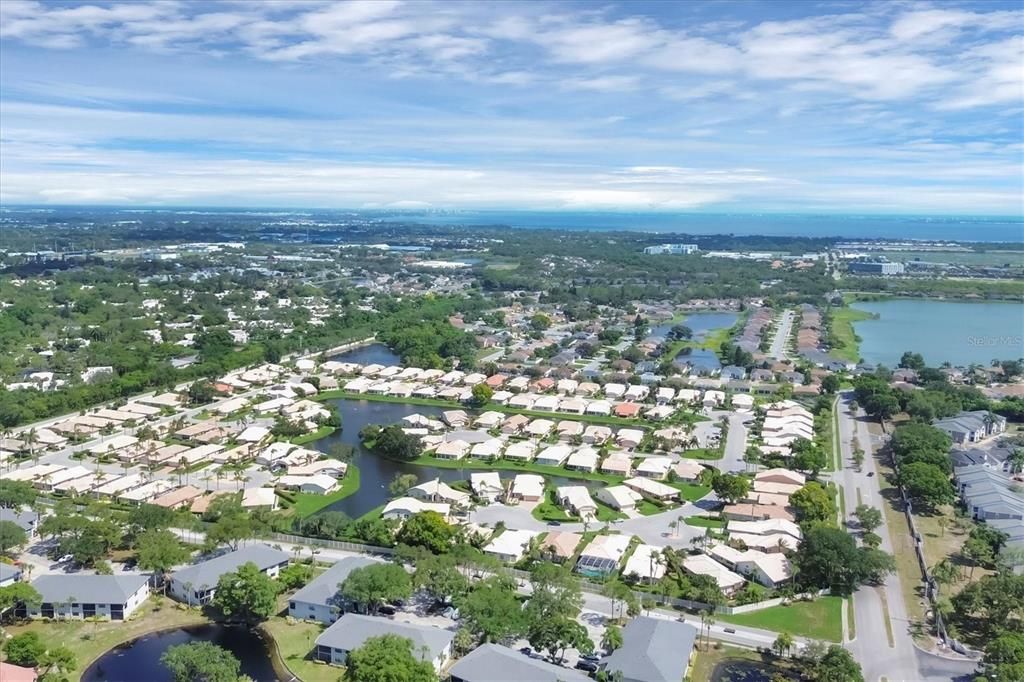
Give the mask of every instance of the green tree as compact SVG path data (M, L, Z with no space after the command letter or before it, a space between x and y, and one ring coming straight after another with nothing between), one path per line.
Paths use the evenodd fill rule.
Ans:
M0 478L0 507L4 507L13 509L17 509L30 506L34 503L37 496L37 491L31 484L23 481L17 481Z
M841 646L837 645L830 645L822 657L811 668L811 677L818 682L865 682L860 666L853 657L851 653Z
M493 389L485 383L480 383L473 386L471 390L472 398L472 404L476 407L482 407L488 404L491 400L493 396Z
M531 570L531 595L525 610L525 615L530 624L558 618L575 618L579 613L584 603L579 581L566 567L548 562L540 562Z
M609 654L622 646L624 641L621 628L617 625L613 624L609 624L606 628L602 638L601 644L605 651Z
M426 655L421 652L415 652L413 643L410 639L391 634L387 634L380 636L367 638L361 646L349 652L346 662L346 670L343 678L345 682L437 682L437 677L432 662L424 659Z
M239 567L237 571L223 574L218 581L213 603L219 609L228 617L250 623L262 621L273 615L276 607L276 599L280 586L275 580L260 571L254 563L249 562Z
M24 667L35 667L40 664L46 651L46 645L38 632L29 631L12 636L6 643L4 650L7 662Z
M900 368L911 369L917 371L925 368L925 362L923 356L919 353L907 351L902 355L898 365Z
M176 682L238 682L241 666L240 661L228 650L208 642L191 642L169 647L161 656L160 661L163 666L170 670Z
M859 504L854 511L854 515L857 519L860 526L866 532L872 532L882 524L882 515L880 510L865 504Z
M412 582L416 588L424 591L436 601L443 603L452 603L467 593L470 588L469 581L460 571L454 559L449 555L429 555L416 562L416 567Z
M784 631L777 636L772 645L772 649L778 656L782 657L787 656L792 649L795 643L793 636L789 633Z
M542 313L535 313L530 319L530 326L537 331L543 331L547 329L551 326L551 319L546 315Z
M389 484L388 489L390 494L395 497L398 497L406 494L410 488L414 487L418 483L418 478L415 474L407 473L397 473L393 479Z
M28 606L37 606L42 603L42 598L38 591L30 584L26 582L17 582L0 588L0 615L19 604L25 604Z
M740 475L730 474L721 474L715 478L711 486L720 499L732 504L746 497L750 490L750 479Z
M408 599L412 593L412 584L409 574L399 565L388 563L381 563L354 569L340 586L341 595L372 614L376 614L379 607L387 603Z
M821 385L824 392L829 395L833 395L838 391L841 386L841 382L838 376L833 374L829 374L822 379Z
M0 553L8 553L10 550L22 547L27 542L27 536L25 532L19 525L12 521L4 520L0 522Z
M140 568L153 571L160 576L161 582L163 575L177 565L184 563L189 557L190 553L182 544L178 537L173 532L163 529L145 531L138 538L136 545L137 564Z
M853 537L839 528L825 525L814 525L806 530L795 557L801 583L808 588L832 588L834 593L844 595L851 593L861 582L874 581L892 568L892 557L878 550L857 547Z
M993 682L1017 682L1024 679L1024 634L1017 632L1004 632L989 642L985 647L982 669L987 679Z
M224 513L206 529L206 543L213 547L228 545L231 549L236 550L241 542L252 538L255 534L255 528L251 516L243 512L240 506L235 506L229 511Z
M312 566L300 563L293 563L281 570L277 579L284 590L292 590L300 588L304 586L312 579L314 574Z
M798 520L802 522L828 522L835 518L836 513L834 500L830 491L817 481L809 481L801 488L790 496L790 504L795 509Z
M917 508L927 511L933 510L940 505L952 503L955 498L954 492L949 480L948 475L936 466L922 462L915 462L901 467L899 477L902 485L907 495Z
M505 584L501 584L494 578L490 578L481 583L458 603L461 618L469 630L481 640L485 642L497 642L523 633L525 629L523 612L515 593Z
M422 547L436 554L442 554L450 551L452 541L455 535L455 530L439 513L432 511L414 513L402 526L395 537L398 542L415 547Z
M65 646L58 646L46 651L39 662L39 667L42 672L40 679L44 681L51 680L66 679L63 674L68 673L75 669L77 665L77 658L74 652L69 648Z
M810 472L816 476L827 464L827 455L821 447L812 441L798 437L791 446L793 466L798 470Z
M560 663L563 659L566 648L575 648L582 652L587 653L593 651L593 644L588 635L586 628L573 619L565 617L555 617L536 621L530 624L527 639L535 649L548 651L550 658Z

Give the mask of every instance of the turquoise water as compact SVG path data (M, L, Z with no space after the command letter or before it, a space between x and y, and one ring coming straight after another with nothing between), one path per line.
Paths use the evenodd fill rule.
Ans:
M860 302L852 305L856 309L876 314L878 318L854 322L855 333L861 337L860 356L870 363L896 367L903 352L910 350L921 353L929 366L938 366L946 361L956 366L965 366L973 363L987 365L994 359L1015 359L1024 357L1024 305L1010 302L962 302L907 299L897 299L877 302Z

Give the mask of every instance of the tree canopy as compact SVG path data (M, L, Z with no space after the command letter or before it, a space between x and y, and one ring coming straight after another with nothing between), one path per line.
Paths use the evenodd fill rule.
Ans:
M421 659L422 653L414 651L413 641L394 634L386 634L381 636L368 638L361 646L348 653L344 682L437 682L437 676L431 661Z
M239 660L229 651L212 643L200 641L171 646L162 655L160 659L161 664L170 670L176 682L238 682L241 665Z
M213 601L214 605L230 618L252 623L267 619L274 613L276 606L276 597L280 590L280 584L262 572L254 563L248 562L239 567L237 571L223 574L219 579Z

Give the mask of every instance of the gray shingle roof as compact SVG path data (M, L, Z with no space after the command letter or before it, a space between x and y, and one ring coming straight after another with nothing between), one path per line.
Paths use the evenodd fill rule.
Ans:
M44 603L57 603L66 602L71 599L77 603L123 604L144 585L148 582L149 577L144 575L106 575L73 574L69 575L42 575L32 582L32 586L39 592Z
M20 568L0 561L0 582L8 580L21 574L22 572Z
M679 682L686 674L697 631L692 625L675 621L644 617L633 618L623 630L623 646L604 659L603 666L608 672L621 671L626 682Z
M381 562L374 559L359 557L348 557L339 561L298 591L291 597L290 601L322 605L332 605L339 590L339 584L343 582L353 570Z
M33 511L20 511L5 507L0 507L0 521L10 521L15 523L25 531L29 531L32 526L38 521L38 514Z
M347 613L321 634L316 641L317 646L325 646L345 651L350 651L359 647L369 638L389 634L393 634L412 640L414 653L418 653L424 646L430 654L430 659L436 658L453 639L455 633L434 627L398 622L383 618L351 613Z
M490 643L482 645L457 662L450 670L451 678L465 682L589 682L590 678L581 673L526 656L507 647Z
M261 571L288 561L289 554L263 544L257 544L243 547L239 549L198 564L187 567L174 573L173 579L182 584L190 583L196 589L215 587L221 575L235 571L246 563L254 563Z

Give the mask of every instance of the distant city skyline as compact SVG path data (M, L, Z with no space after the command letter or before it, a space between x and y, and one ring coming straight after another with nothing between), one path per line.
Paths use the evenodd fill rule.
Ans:
M237 1L233 2L38 2L3 0L0 13L0 201L6 204L589 211L755 212L978 215L1021 216L1024 201L1024 13L1017 2L843 2L529 3Z

